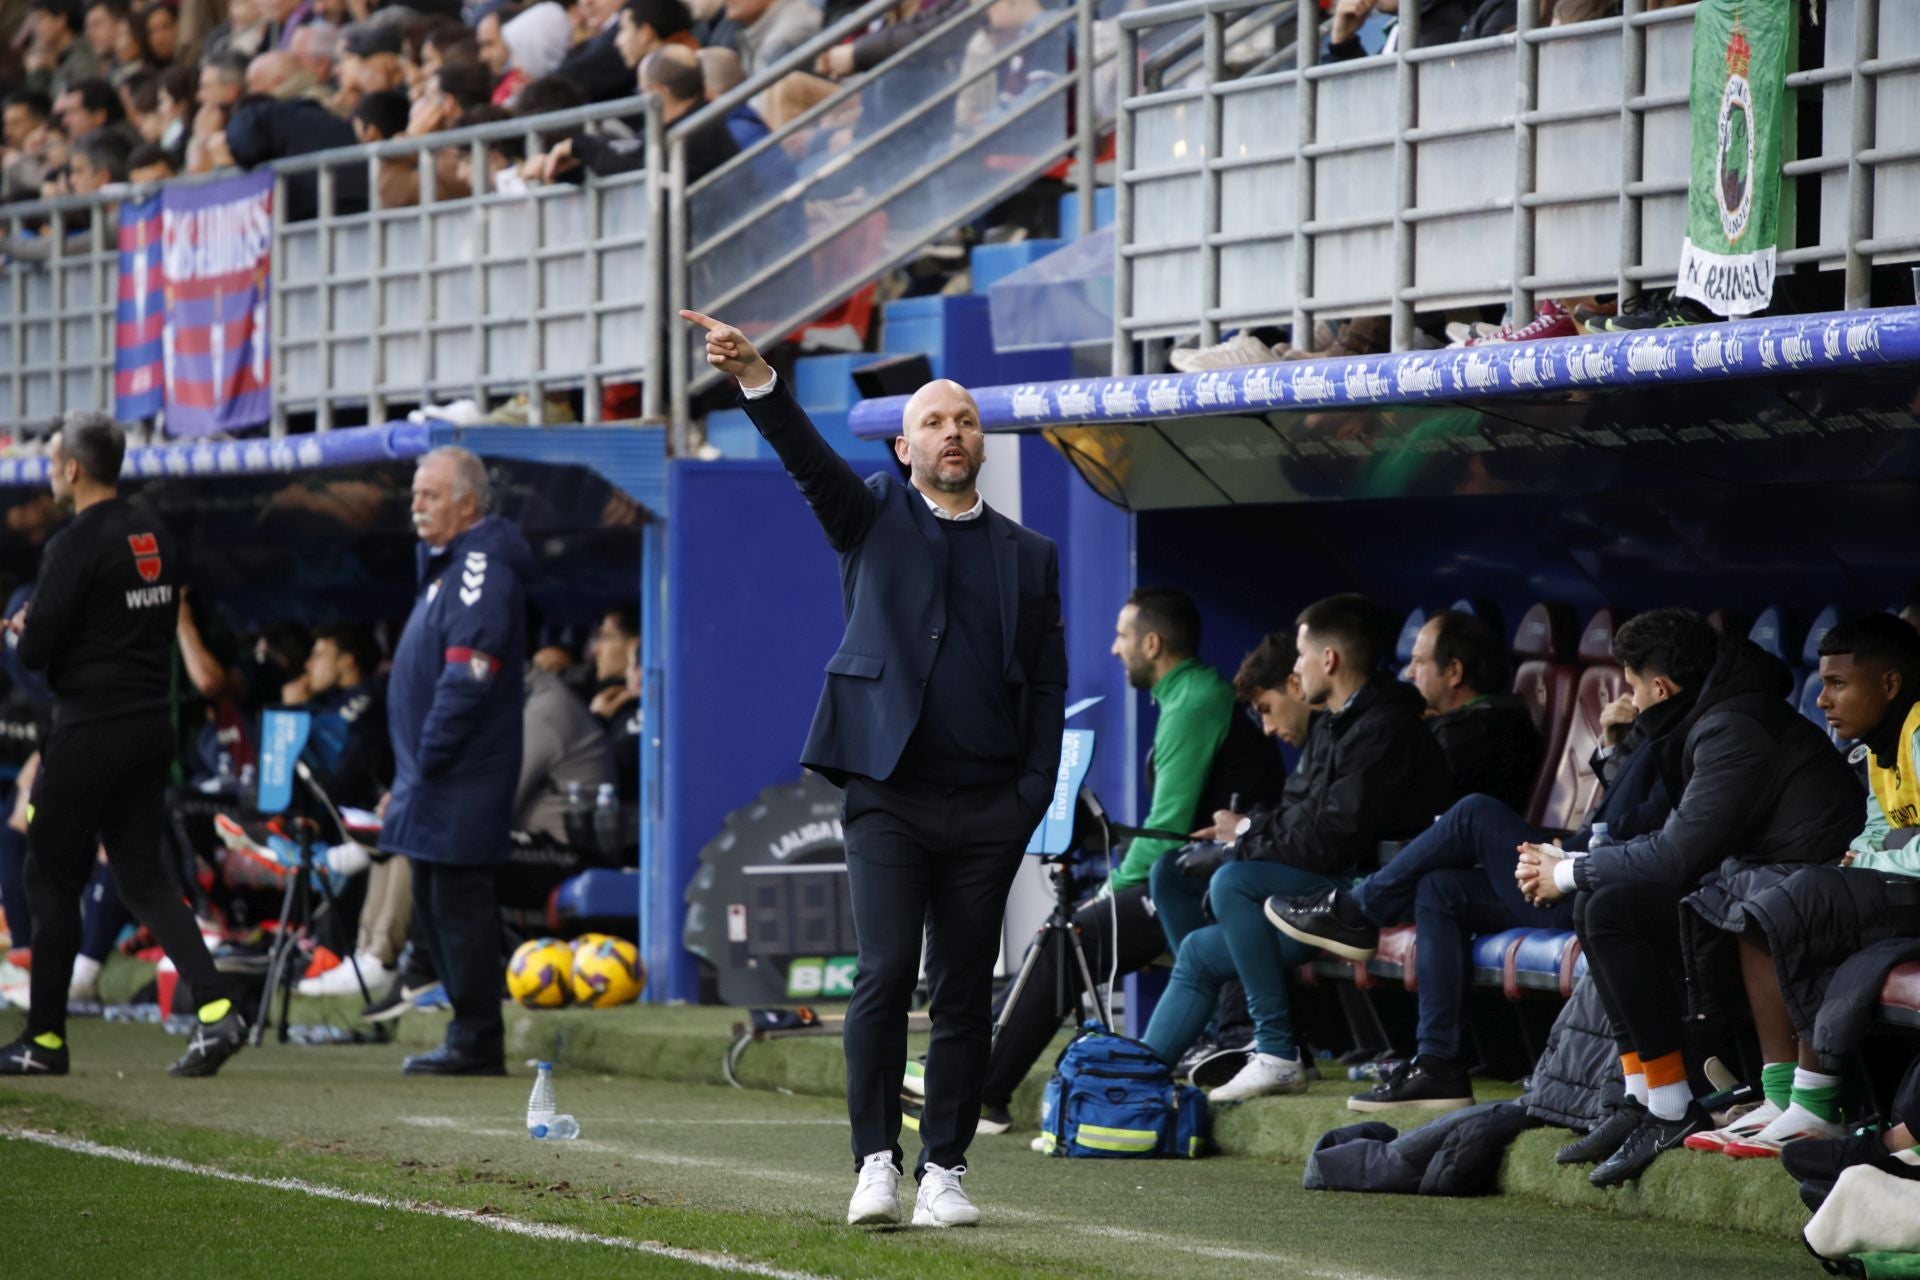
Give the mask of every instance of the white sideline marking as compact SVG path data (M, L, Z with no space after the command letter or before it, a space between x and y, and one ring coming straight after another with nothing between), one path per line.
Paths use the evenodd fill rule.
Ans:
M1200 1257L1269 1264L1283 1269L1284 1274L1304 1280L1378 1280L1374 1273L1333 1270L1307 1264L1297 1255L1230 1248L1189 1241L1163 1234L1113 1226L1092 1225L1080 1220L1037 1211L991 1205L987 1210L993 1219L1029 1223L1073 1234L1164 1248ZM666 1166L725 1170L737 1178L792 1185L844 1189L844 1178L820 1173L747 1167L729 1159L660 1152L642 1147L579 1139L562 1144L577 1149L607 1152ZM459 1130L471 1136L519 1138L523 1131L504 1128L469 1128L456 1118L440 1116L403 1116L402 1123L425 1128ZM846 1122L836 1120L825 1123L842 1125Z
M613 1117L593 1119L594 1125L688 1127L828 1127L847 1128L847 1121L840 1119L677 1119L669 1117ZM401 1116L400 1123L425 1128L459 1130L489 1136L505 1136L511 1131L467 1129L462 1121L446 1116Z
M32 1143L77 1154L110 1159L127 1164L204 1177L222 1181L298 1193L317 1198L460 1221L538 1240L599 1245L702 1266L723 1272L768 1277L772 1280L826 1280L813 1273L780 1269L725 1254L583 1232L567 1227L414 1202L405 1202L291 1178L254 1176L42 1131L0 1127L0 1137Z

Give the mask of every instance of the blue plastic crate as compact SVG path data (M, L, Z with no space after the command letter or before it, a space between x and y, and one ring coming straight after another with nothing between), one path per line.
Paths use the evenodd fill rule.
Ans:
M1078 208L1079 192L1070 190L1059 198L1059 235L1068 241L1079 236ZM1111 187L1096 187L1094 202L1096 228L1112 225L1115 214L1115 189Z
M986 296L993 283L1055 251L1066 242L1059 239L1031 239L1015 243L974 246L970 254L970 293Z

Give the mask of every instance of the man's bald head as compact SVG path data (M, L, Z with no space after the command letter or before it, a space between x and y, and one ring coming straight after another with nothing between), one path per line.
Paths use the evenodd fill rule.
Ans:
M273 95L299 70L298 64L291 54L280 51L271 51L255 57L248 66L245 85L248 94Z
M738 53L730 48L714 46L701 48L697 54L702 69L706 96L710 100L722 96L743 83L746 77L743 65Z
M640 83L645 90L659 94L669 108L702 102L705 96L703 75L697 53L681 45L665 44L647 54L640 65Z
M972 494L986 455L978 407L970 391L954 381L942 379L927 383L910 397L902 416L902 434L895 442L896 459L907 467L914 486L928 493Z

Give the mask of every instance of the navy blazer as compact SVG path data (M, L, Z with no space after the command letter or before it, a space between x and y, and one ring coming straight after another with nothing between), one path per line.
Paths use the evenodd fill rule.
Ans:
M768 396L743 399L748 415L785 465L839 557L846 628L839 650L826 663L826 680L800 762L840 786L855 775L883 781L892 774L920 718L926 682L947 624L947 538L920 492L895 474L879 473L864 481L821 437L782 380ZM981 517L989 522L1000 599L1005 681L1015 693L1025 752L1017 784L1024 802L1036 816L1052 797L1063 731L1067 670L1055 543L990 509Z

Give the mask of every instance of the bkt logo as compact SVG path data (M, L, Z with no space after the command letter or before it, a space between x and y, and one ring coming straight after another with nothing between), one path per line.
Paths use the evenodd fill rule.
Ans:
M848 998L852 995L858 959L851 955L831 958L801 957L789 961L786 995L790 998L820 998L835 999Z

